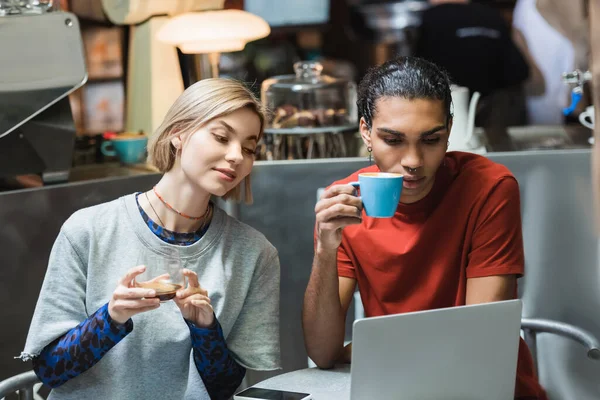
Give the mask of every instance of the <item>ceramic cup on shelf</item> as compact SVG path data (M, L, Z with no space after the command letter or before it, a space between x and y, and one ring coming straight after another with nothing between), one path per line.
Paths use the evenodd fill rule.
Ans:
M579 119L580 123L590 129L594 129L594 123L595 119L594 114L594 106L587 106L586 110L581 113L580 112Z
M142 134L125 133L121 134L110 134L104 135L105 140L102 144L101 149L102 153L107 156L117 156L120 161L124 164L136 164L144 162L146 155L148 137Z

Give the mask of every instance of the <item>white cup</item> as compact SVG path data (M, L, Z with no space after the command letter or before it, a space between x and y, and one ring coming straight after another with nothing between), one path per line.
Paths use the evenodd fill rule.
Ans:
M579 118L580 123L590 129L594 129L594 106L588 106L584 112L580 113Z

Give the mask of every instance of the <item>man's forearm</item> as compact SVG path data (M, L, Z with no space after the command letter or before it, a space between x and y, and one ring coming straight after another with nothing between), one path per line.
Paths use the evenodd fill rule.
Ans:
M308 356L321 368L329 368L333 366L343 350L344 330L344 317L339 295L339 281L336 264L337 250L317 250L315 256L308 286L305 294L303 310L303 327Z

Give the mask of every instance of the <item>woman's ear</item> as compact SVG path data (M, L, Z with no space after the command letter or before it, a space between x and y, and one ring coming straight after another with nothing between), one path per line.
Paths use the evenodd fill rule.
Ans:
M182 140L181 135L177 134L171 138L171 143L176 150L180 150L182 147Z

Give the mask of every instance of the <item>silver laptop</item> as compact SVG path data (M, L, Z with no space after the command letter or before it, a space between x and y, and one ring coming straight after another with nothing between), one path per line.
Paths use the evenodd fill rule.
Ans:
M351 400L501 400L510 400L514 399L522 304L520 300L498 302L410 313L362 319L354 322L351 373Z

